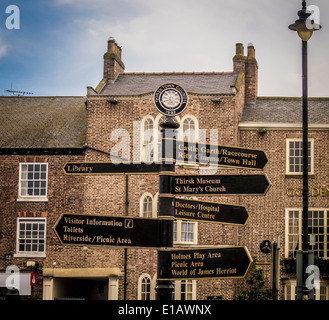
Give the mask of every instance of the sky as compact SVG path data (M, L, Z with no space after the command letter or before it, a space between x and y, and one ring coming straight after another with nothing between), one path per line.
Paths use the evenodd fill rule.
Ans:
M301 65L301 41L295 32L289 31L288 26L298 18L297 13L301 8L301 0L110 0L0 0L0 95L8 95L7 89L30 92L37 96L86 96L86 86L96 87L102 78L103 70L103 55L106 51L108 38L113 36L122 48L122 59L128 72L231 72L233 68L232 59L235 53L235 43L244 43L245 50L250 42L254 45L259 68L258 96L279 96L300 97L302 93ZM329 97L329 0L310 0L306 3L320 8L317 17L323 29L314 33L308 44L308 53L309 97ZM6 12L13 4L19 9L19 19L12 20L13 11ZM11 24L19 22L19 29L8 29L7 25L8 19Z

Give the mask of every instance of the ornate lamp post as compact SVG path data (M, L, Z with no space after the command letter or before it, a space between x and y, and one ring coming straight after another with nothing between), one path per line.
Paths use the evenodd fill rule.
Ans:
M297 299L300 300L307 297L312 298L313 290L309 290L306 286L306 280L307 278L306 269L309 264L309 258L313 254L309 254L308 237L308 199L309 195L308 180L308 82L307 75L308 77L307 64L307 47L308 41L311 37L314 31L318 30L322 27L310 19L311 12L306 9L306 0L302 0L302 9L298 13L299 19L289 26L289 29L297 32L302 41L302 82L303 102L302 106L303 110L303 186L303 204L302 221L303 225L302 230L302 251L297 252Z

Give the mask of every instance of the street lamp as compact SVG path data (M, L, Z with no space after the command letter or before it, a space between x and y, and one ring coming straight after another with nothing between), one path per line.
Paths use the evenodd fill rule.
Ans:
M306 1L302 0L302 10L298 11L299 19L289 26L289 29L297 32L302 41L302 84L303 102L302 106L303 110L303 169L303 204L302 221L303 225L302 230L302 251L297 251L297 299L300 300L304 298L312 299L314 296L314 291L307 288L306 285L307 276L306 271L307 266L315 263L310 263L312 259L312 256L314 261L314 252L309 252L308 239L308 199L309 195L308 180L308 81L307 77L308 73L307 68L307 42L311 37L314 31L318 30L322 27L311 19L312 13L306 9Z

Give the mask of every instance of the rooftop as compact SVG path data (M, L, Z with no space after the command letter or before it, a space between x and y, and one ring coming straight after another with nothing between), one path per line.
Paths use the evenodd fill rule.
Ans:
M249 102L245 104L240 122L276 123L302 123L302 98L278 97L259 97L256 102ZM309 122L311 124L329 124L329 98L309 98L308 106Z
M174 83L179 85L185 89L188 93L199 94L219 94L223 95L228 94L232 94L232 88L235 84L239 74L229 73L219 73L213 72L215 73L125 73L118 76L115 81L108 80L100 90L98 94L105 95L125 96L140 95L154 93L158 87L166 83Z
M0 148L77 148L84 146L86 131L86 110L84 97L0 97L0 112L1 116L0 135Z

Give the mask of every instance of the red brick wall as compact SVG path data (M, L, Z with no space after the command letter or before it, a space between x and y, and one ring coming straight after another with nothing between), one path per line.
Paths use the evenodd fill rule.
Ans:
M0 157L0 200L1 204L0 213L0 269L4 269L10 265L15 265L22 269L26 269L26 261L37 261L39 265L38 285L32 289L32 294L31 298L42 299L42 268L47 267L52 267L52 263L56 262L60 265L68 265L72 262L68 258L63 252L64 250L53 230L54 225L61 214L66 212L83 212L84 208L84 177L70 177L65 175L63 169L64 164L69 161L84 161L84 156L64 156L66 155L29 156L9 155ZM47 217L46 247L47 258L14 258L11 260L3 260L4 254L16 254L17 221L17 217ZM19 162L48 162L48 202L21 202L17 201L18 196L19 178ZM78 253L76 250L73 255L73 260L78 259Z

